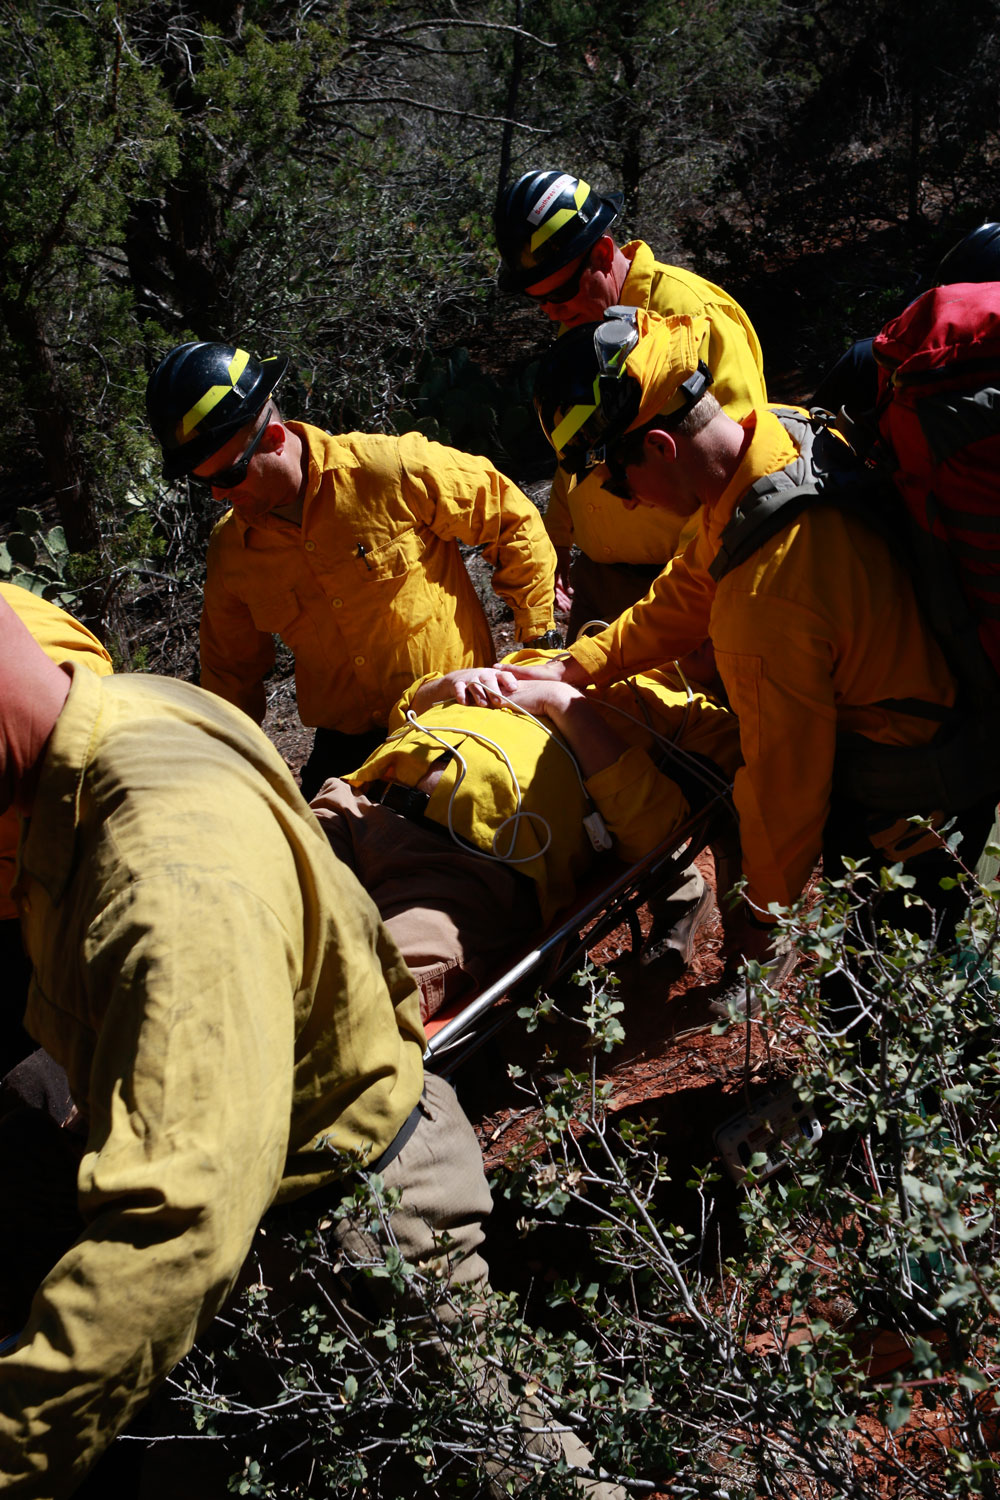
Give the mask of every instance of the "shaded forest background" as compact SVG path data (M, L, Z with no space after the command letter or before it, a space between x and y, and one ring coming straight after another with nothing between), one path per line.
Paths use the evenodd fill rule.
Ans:
M0 576L15 577L71 607L109 640L121 665L191 673L205 545L217 508L162 481L142 408L146 376L168 347L186 338L232 340L262 355L285 350L294 362L282 392L285 412L333 430L413 428L491 457L516 478L543 472L548 456L530 408L531 364L551 332L531 306L497 295L491 217L497 190L528 167L559 165L627 198L622 238L645 237L658 254L722 283L746 306L761 336L772 399L804 399L847 341L874 330L914 293L943 252L974 223L1000 215L996 176L1000 145L1000 0L679 0L441 0L216 0L196 5L118 0L0 0L0 398Z

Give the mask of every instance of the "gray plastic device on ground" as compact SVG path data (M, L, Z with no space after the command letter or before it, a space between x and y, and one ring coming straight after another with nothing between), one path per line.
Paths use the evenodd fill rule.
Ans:
M814 1143L822 1136L822 1128L812 1108L800 1102L793 1090L787 1089L780 1093L762 1098L750 1108L731 1117L718 1127L714 1136L715 1144L731 1176L739 1183L743 1181L754 1154L762 1153L766 1161L755 1169L756 1180L763 1181L774 1175L785 1163L784 1144L801 1139Z

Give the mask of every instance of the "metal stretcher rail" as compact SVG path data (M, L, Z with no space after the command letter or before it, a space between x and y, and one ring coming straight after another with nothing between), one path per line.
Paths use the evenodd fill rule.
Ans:
M628 867L618 866L617 874L580 898L572 910L489 986L466 1001L430 1035L424 1057L425 1065L441 1072L451 1072L505 1023L513 1007L481 1029L479 1023L517 985L534 975L535 989L558 979L579 963L581 955L627 921L635 950L640 940L636 910L653 896L669 892L696 854L707 846L724 816L729 817L727 799L720 794L644 857Z

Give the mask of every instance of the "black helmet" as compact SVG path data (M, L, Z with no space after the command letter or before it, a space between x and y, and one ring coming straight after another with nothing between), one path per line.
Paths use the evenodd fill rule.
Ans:
M526 287L551 276L594 245L616 223L622 212L622 193L599 194L584 181L559 171L529 171L499 197L495 214L495 233L502 261L498 276L500 290L511 293L524 291Z
M594 465L604 461L605 450L623 436L638 416L643 394L642 383L625 368L628 355L640 341L634 309L617 307L606 310L604 322L579 326L564 332L544 355L539 366L534 389L534 404L544 431L565 469L579 479Z
M674 315L665 319L633 307L617 305L605 310L603 321L568 330L559 337L540 363L533 399L542 425L564 468L578 479L599 463L613 468L614 450L628 431L641 432L652 423L675 426L706 393L714 379L702 357L711 336L708 316ZM614 472L603 486L618 494Z
M239 429L249 423L264 406L289 365L288 356L276 356L259 361L244 350L224 343L189 342L175 347L163 358L147 381L146 406L150 425L164 452L163 475L168 481L190 473L226 444Z
M986 222L974 229L948 251L940 263L936 275L936 285L948 285L958 283L978 283L1000 280L1000 222Z

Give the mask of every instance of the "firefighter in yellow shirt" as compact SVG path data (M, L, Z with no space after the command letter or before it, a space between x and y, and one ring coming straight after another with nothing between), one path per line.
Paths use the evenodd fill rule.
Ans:
M814 426L804 412L762 409L735 423L712 396L707 319L657 317L625 309L560 340L539 377L537 397L541 419L562 459L582 469L596 463L625 506L665 506L684 516L703 509L697 536L663 572L646 598L600 635L575 643L567 660L544 667L512 667L514 672L544 672L575 684L607 682L681 655L710 637L731 707L738 717L744 764L734 779L746 889L743 952L766 951L773 904L797 898L822 852L827 875L836 878L843 854L885 863L904 857L921 890L942 910L953 900L937 888L951 861L931 834L913 838L907 816L955 814L964 833L963 858L974 863L989 827L998 776L974 747L968 716L956 708L956 683L919 611L911 579L889 545L859 517L834 504L813 503L715 580L712 575L736 508L812 478L855 482L861 470L844 444L824 430L815 438L807 464L805 443ZM961 746L963 772L941 783Z
M447 1083L423 1074L418 992L371 901L334 856L275 749L245 715L193 685L138 674L99 678L76 663L65 673L46 656L5 603L0 602L0 802L29 819L15 890L33 973L25 1025L65 1073L73 1120L51 1119L61 1150L41 1152L42 1170L25 1170L38 1110L19 1115L11 1076L0 1100L0 1184L6 1233L0 1238L0 1292L24 1291L21 1333L0 1358L0 1489L28 1500L71 1495L115 1434L156 1390L216 1314L231 1288L266 1209L367 1171L402 1193L384 1241L441 1276L441 1325L453 1318L449 1284L489 1292L480 1248L490 1199L476 1137ZM378 1260L381 1244L350 1216L328 1225L331 1255ZM55 1253L39 1267L25 1261L50 1201L69 1207L44 1244ZM590 1458L571 1434L553 1433L542 1421L540 1451L586 1466ZM589 1500L622 1500L622 1489L580 1476ZM502 1458L490 1492L506 1494L515 1482ZM371 1292L391 1306L391 1282L381 1279Z
M496 213L496 236L502 259L499 282L502 291L527 294L562 331L600 319L608 306L625 305L664 315L705 316L710 324L708 358L715 377L714 393L722 408L737 420L767 404L761 349L755 330L743 308L725 290L683 268L658 262L648 244L638 239L619 246L611 232L622 213L621 193L601 194L580 179L557 170L529 171L502 195ZM557 553L557 604L570 608L569 641L592 619L611 620L644 595L658 572L694 532L690 521L665 509L624 512L602 486L599 472L581 475L575 483L563 465L558 466L544 522ZM574 543L580 550L569 579L569 556Z
M335 436L307 424L283 421L272 395L289 362L284 356L259 361L234 345L189 342L170 351L149 378L146 400L151 426L163 450L165 478L187 478L208 487L216 499L231 506L216 527L209 548L201 633L201 683L262 722L265 711L264 679L274 664L276 634L294 653L299 714L304 724L318 728L312 754L303 774L303 791L310 796L326 776L350 768L382 739L389 710L411 680L424 673L489 663L494 653L489 627L462 558L459 543L478 546L494 569L493 587L513 611L519 641L552 644L554 554L534 504L486 460L429 442L417 432L399 438L357 433Z

